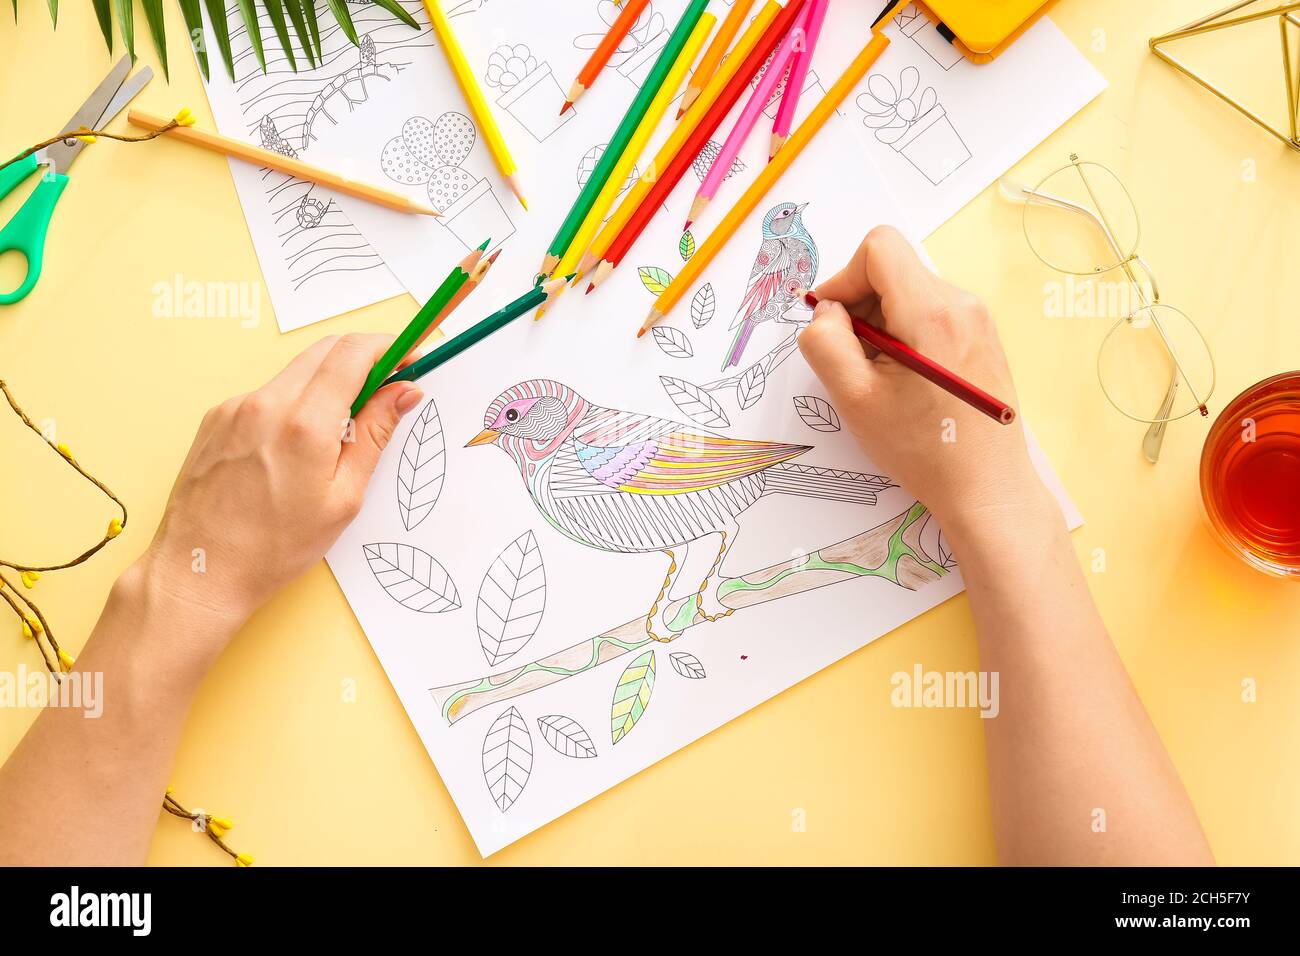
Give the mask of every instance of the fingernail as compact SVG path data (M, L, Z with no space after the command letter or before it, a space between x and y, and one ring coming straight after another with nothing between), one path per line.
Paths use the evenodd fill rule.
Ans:
M834 304L831 300L822 299L817 302L813 309L813 318L815 319L827 313L831 309Z
M423 397L422 390L417 386L412 386L399 395L395 403L395 407L399 415L404 415L411 411L420 401Z

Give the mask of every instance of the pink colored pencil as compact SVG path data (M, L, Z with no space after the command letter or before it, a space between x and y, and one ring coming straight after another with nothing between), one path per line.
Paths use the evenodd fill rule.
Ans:
M812 0L805 12L802 23L806 39L800 49L794 53L789 70L789 74L784 91L781 97L774 123L769 153L769 162L789 137L803 87L829 6L829 0Z
M688 230L705 210L731 167L733 162L785 72L796 47L804 45L801 14L772 56L763 75L733 128L714 160L693 201L684 230Z

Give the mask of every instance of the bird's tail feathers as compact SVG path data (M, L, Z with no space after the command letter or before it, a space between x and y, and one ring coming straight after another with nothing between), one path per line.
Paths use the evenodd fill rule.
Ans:
M786 494L828 500L873 505L877 503L877 494L896 485L885 476L787 462L783 462L764 470L764 494Z
M723 371L733 366L738 366L742 355L757 324L753 320L747 318L741 324L734 338L722 367Z

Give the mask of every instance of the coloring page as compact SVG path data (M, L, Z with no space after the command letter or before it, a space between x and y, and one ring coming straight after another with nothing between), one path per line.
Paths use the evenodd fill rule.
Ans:
M265 74L257 61L237 4L227 2L225 11L234 56L235 80L232 84L215 50L210 55L211 79L207 86L209 102L220 133L317 165L329 166L318 145L321 134L344 118L375 109L391 94L391 86L417 55L430 52L432 40L425 31L415 31L378 7L353 1L348 4L361 44L352 45L324 4L317 4L323 61L311 68L294 39L299 71L291 71L264 5L257 5L267 63ZM286 332L402 293L402 287L329 190L278 172L231 158L230 167L280 329ZM423 9L420 0L403 0L403 7L413 12Z
M1048 18L1042 19L990 63L976 65L966 60L915 5L909 5L884 29L892 44L839 109L851 122L878 169L925 238L1105 89L1106 81ZM883 5L875 0L834 0L814 55L812 74L832 83L867 41L869 25ZM799 119L808 106L801 97Z
M841 268L870 227L886 221L908 229L907 218L880 176L863 174L862 149L847 118L832 117L665 321L640 340L634 334L652 304L766 162L767 136L752 136L709 210L684 234L683 221L703 172L690 169L620 267L590 296L571 288L537 321L523 317L421 380L426 400L399 428L373 479L364 509L327 556L330 565L482 853L494 852L960 591L961 577L945 537L923 504L864 456L798 351L797 338L811 316L794 291ZM517 118L500 102L502 128L526 171L533 212L519 216L510 194L478 161L451 87L358 121L380 133L354 139L362 163L387 153L395 171L453 207L486 180L514 226L487 291L477 290L462 308L470 322L526 290L552 232L578 189L578 178L633 96L641 68L630 54L596 84L561 127L550 78L567 87L609 14L605 3L575 4L575 15L554 23L521 1L490 0L461 35L478 70L503 79L507 99L524 83L548 103ZM422 264L437 280L466 246L446 223L429 223L445 243ZM1038 461L1071 526L1081 520L1044 462ZM647 14L674 24L685 3L655 1ZM652 19L635 42L656 43ZM488 62L504 44L513 55Z

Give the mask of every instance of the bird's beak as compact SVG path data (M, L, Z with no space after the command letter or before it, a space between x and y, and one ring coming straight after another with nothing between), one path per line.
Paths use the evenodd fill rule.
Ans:
M487 444L494 443L499 436L499 432L492 429L484 429L466 444L464 447L470 447Z
M796 213L801 213L807 207L808 203L798 204L796 208Z

